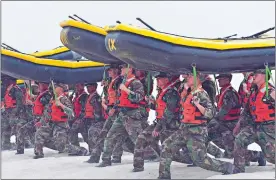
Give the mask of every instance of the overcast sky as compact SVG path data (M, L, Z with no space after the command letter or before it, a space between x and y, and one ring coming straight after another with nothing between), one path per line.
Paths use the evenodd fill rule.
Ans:
M259 31L275 26L275 2L248 1L240 2L236 1L220 2L182 2L178 1L168 2L156 1L148 2L144 1L136 2L110 2L106 1L102 2L93 2L65 1L61 2L49 1L29 1L24 2L2 1L2 23L1 27L2 33L2 42L6 43L21 51L29 53L37 51L49 50L63 44L60 41L60 34L61 28L58 23L68 19L68 15L76 14L93 24L100 26L113 25L118 20L124 23L143 26L135 17L141 18L157 30L189 36L204 37L222 37L231 35L236 33L240 36L250 35ZM236 89L242 77L241 75L235 75L233 81L237 81L235 85ZM272 34L276 33L273 30Z
M234 1L224 2L182 2L178 1L170 2L155 1L149 2L144 1L136 2L95 2L63 1L59 2L49 1L28 1L24 2L2 1L2 41L18 49L29 53L38 50L46 50L54 48L57 46L62 45L60 41L60 34L61 28L59 24L62 20L67 20L69 15L77 14L93 24L102 26L115 24L116 20L127 23L144 26L134 18L139 17L141 18L156 29L167 32L190 36L205 37L222 37L237 33L241 36L247 35L275 26L275 1L265 2L258 1L254 2L247 1L243 2Z

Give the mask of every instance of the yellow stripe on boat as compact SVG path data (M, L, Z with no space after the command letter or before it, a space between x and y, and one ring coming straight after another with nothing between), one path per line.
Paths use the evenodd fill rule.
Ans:
M15 83L19 84L23 84L24 82L24 80L19 79L15 81L17 82Z
M61 21L60 26L64 28L65 27L69 26L85 30L90 31L94 33L96 33L106 36L107 34L107 32L102 28L89 24L78 21L72 20L67 20L62 22Z
M26 61L28 61L37 64L53 66L59 67L70 68L78 68L91 67L95 67L104 66L104 64L102 63L87 61L81 61L77 62L73 61L55 60L49 59L37 58L33 56L19 53L12 51L4 49L1 49L1 54L16 58Z
M150 30L123 24L119 24L117 25L108 27L104 27L107 32L116 31L123 31L143 36L148 37L167 42L178 45L194 47L211 49L222 50L240 49L247 48L260 48L271 47L275 46L275 37L273 38L258 39L244 40L229 40L225 43L224 40L207 40L201 39L180 37L172 35L170 35Z
M30 54L36 57L50 56L53 55L65 52L70 51L68 48L63 46L64 47L59 47L55 49L50 50L41 52L37 52Z

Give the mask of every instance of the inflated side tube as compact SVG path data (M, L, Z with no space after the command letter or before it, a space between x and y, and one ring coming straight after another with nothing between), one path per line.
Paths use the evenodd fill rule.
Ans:
M88 59L92 59L97 62L101 62L107 64L122 64L123 62L109 54L105 47L105 43L104 45L105 40L106 32L103 28L92 25L78 21L72 20L67 20L69 21L64 21L59 24L63 28L60 35L61 42L67 47L73 51L76 52L81 55Z
M271 67L275 67L275 37L255 39L230 39L225 41L220 39L214 39L210 40L197 38L186 38L157 32L128 25L119 24L105 29L108 31L105 41L106 48L109 53L127 63L145 70L160 71L179 74L189 71L191 73L192 65L196 65L196 69L205 73L220 73L247 72L264 67L264 63L267 63ZM110 47L110 41L113 41L113 45Z
M72 51L66 47L62 46L57 48L56 48L52 50L37 52L30 54L32 55L39 58L51 59L64 60L77 60L82 58L83 57L79 54L73 51Z
M51 78L56 82L64 83L69 84L81 83L98 82L102 80L104 69L104 64L96 62L86 61L74 62L70 61L58 60L47 59L37 58L33 56L23 54L3 49L1 51L2 56L1 59L2 67L1 71L5 74L20 79L25 79L46 82L50 82Z

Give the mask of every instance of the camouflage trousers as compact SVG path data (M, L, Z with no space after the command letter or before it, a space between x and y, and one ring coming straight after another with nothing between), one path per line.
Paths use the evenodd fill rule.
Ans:
M16 138L17 149L21 149L20 144L18 144L18 138L20 138L20 134L18 133L20 128L25 125L28 121L23 115L16 116L14 112L13 113L14 109L8 109L3 113L2 114L1 123L1 127L2 145L2 149L9 149L11 148L11 144L10 139L13 134L14 136L15 134ZM30 136L25 136L23 141L30 141ZM23 144L23 149L24 147L24 142Z
M77 120L73 122L71 129L70 127L69 136L69 141L71 145L75 146L80 147L78 136L78 133L82 133L81 134L83 138L84 142L88 143L88 129L90 128L91 122L93 120L89 119L77 119Z
M96 158L96 159L100 157L103 150L104 145L104 141L115 120L117 116L118 115L112 115L114 116L109 116L107 120L105 122L102 129L101 130L95 142L94 140L95 144L91 152L91 158ZM123 146L124 142L122 137L120 140L118 138L112 152L112 155L114 159L120 159L123 153ZM134 150L134 147L133 148Z
M194 164L200 167L205 169L225 173L223 172L228 172L227 169L231 163L220 161L212 158L207 155L205 143L207 139L207 127L203 125L194 125L182 124L179 130L175 132L163 142L162 146L161 157L159 168L159 178L171 178L170 170L170 166L173 159L173 154L177 153L182 147L186 147L188 149L188 153L192 160Z
M35 129L34 122L32 121L26 121L22 120L17 123L16 127L17 131L16 129L17 134L16 139L17 151L19 152L24 151L25 143L27 143L29 145L34 144L35 138Z
M271 121L266 123L260 124L260 123L253 125L249 125L243 128L240 133L236 136L234 150L234 163L235 167L239 169L241 172L245 172L245 159L248 145L254 142L261 146L262 151L267 159L267 161L273 164L275 164L275 122Z
M1 122L1 133L2 139L1 137L2 143L2 149L9 149L11 148L11 144L10 139L12 135L12 134L16 134L16 124L18 120L18 117L13 113L13 109L6 109L6 111L2 113Z
M43 155L43 148L44 146L51 149L56 150L60 152L64 152L66 147L67 147L68 141L68 131L69 127L68 123L60 122L50 122L49 125L43 126L42 126L38 129L37 130L35 134L35 154L38 155Z
M111 157L114 147L118 141L123 142L129 137L132 143L135 144L136 140L138 136L142 131L141 114L138 108L133 110L129 110L127 111L121 110L121 111L116 118L110 129L104 142L104 146L102 158L103 161L109 162L111 161Z
M153 137L152 134L153 130L154 132L155 124L153 124L144 129L142 133L140 133L137 140L135 145L134 156L134 160L133 164L134 168L143 168L144 166L144 151L146 147L151 146L158 155L160 156L161 151L160 149L159 142L160 139L161 143L161 144L171 135L177 130L166 130L162 131L158 137ZM173 155L173 159L174 161L183 162L190 164L192 163L192 161L190 157L181 157L181 155L179 151L177 151L176 154Z
M216 157L223 153L221 151L219 148L226 150L223 157L233 159L234 145L235 138L233 134L233 130L235 127L237 123L237 121L232 121L228 122L222 121L216 121L215 123L218 123L217 128L211 132L208 131L208 138L216 145L209 143L207 148L207 152L212 155ZM248 164L251 161L256 161L256 160L260 154L258 151L253 151L247 150L245 158ZM213 121L214 122L214 120L210 121L212 122Z

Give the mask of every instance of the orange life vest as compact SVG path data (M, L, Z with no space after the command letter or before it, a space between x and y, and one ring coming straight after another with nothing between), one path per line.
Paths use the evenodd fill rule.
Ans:
M223 100L225 95L228 90L232 90L236 95L238 98L238 102L239 100L238 104L239 104L238 106L231 109L224 117L224 119L225 121L238 120L240 116L241 110L241 99L239 95L235 89L230 85L226 86L228 87L223 88L220 95L219 96L218 105L217 103L218 110L220 110L223 104Z
M113 87L116 81L120 76L118 76L112 80L108 87L108 104L106 105L114 105L117 99L116 91Z
M119 90L120 91L120 95L117 102L118 102L118 106L121 107L136 108L138 108L140 106L139 103L133 103L128 99L128 95L125 91ZM134 76L126 80L125 86L128 88L131 83L135 80L135 77Z
M45 91L39 94L35 101L34 102L33 111L33 115L41 116L42 115L44 110L44 106L40 101L40 100L43 96L49 92L48 90Z
M262 122L275 120L275 109L269 102L268 104L264 103L264 99L266 91L265 90L265 84L263 84L259 89L257 93L255 92L250 95L249 100L249 106L251 114L255 120L255 122ZM273 87L269 85L269 88L273 88Z
M155 107L156 115L156 119L161 119L163 117L166 107L166 102L163 101L163 98L165 94L166 94L169 89L174 88L175 82L172 83L167 86L167 87L162 90L161 91L156 101L156 109ZM178 107L176 110L175 108L175 113L178 113L179 109ZM178 92L176 89L175 90Z
M93 105L90 104L92 98L94 94L94 92L92 95L91 93L87 99L85 106L85 116L83 117L88 118L94 119L94 109Z
M22 91L17 85L10 84L12 85L9 85L6 91L4 98L4 104L6 109L13 108L17 107L16 106L16 99L13 99L10 95L10 91L13 87L14 88L18 89Z
M194 124L199 125L207 122L207 118L202 114L196 106L191 103L193 97L192 93L187 94L187 92L185 89L181 94L181 103L180 101L182 113L181 116L181 122L188 124ZM202 87L199 87L197 91L197 92L201 92L205 90L202 89Z
M80 115L82 107L81 108L81 103L79 101L81 96L85 94L86 94L86 92L82 92L82 93L73 99L74 111L76 117L77 119Z
M68 117L67 115L61 107L57 106L56 105L55 101L53 98L51 101L51 120L55 122L66 122L68 121ZM65 96L64 94L59 97L57 98L61 99L60 98Z

